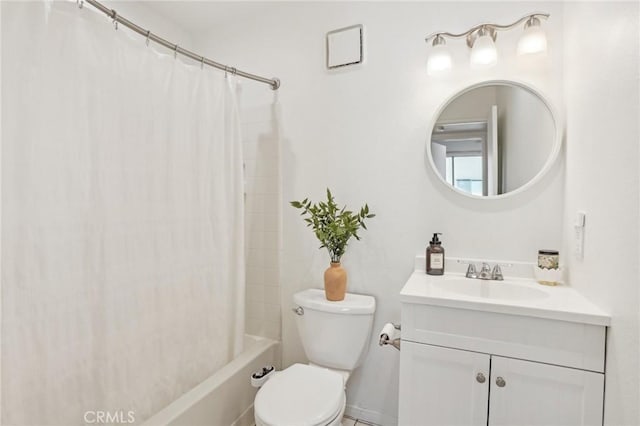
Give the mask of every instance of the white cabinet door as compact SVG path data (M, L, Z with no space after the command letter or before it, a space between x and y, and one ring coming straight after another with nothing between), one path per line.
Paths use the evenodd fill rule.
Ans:
M520 425L533 426L543 425L554 426L602 425L603 407L604 375L599 373L532 362L492 356L490 397L489 426L516 426Z
M399 426L438 426L459 425L470 426L487 424L488 394L490 377L490 356L485 354L402 341L400 368Z

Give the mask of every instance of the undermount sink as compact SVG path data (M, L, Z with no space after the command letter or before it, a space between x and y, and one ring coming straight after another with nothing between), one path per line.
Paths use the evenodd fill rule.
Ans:
M470 297L488 299L509 300L513 301L520 300L532 300L541 299L549 297L548 293L541 289L535 288L510 281L495 281L474 279L459 277L445 277L445 279L432 284L442 291Z

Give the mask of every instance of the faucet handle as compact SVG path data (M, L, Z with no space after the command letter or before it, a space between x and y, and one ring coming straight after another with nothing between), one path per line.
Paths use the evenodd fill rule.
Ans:
M469 263L466 274L467 279L468 278L477 278L477 274L475 265L473 263Z
M479 280L480 279L487 280L491 279L491 270L489 264L483 261L480 272L478 275Z
M492 280L496 280L501 281L504 279L503 276L500 265L498 264L496 264L493 269L492 272Z

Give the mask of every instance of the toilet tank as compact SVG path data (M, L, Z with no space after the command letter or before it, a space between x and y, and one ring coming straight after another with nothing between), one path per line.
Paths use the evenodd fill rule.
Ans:
M325 367L351 371L360 365L367 353L370 341L375 307L375 300L373 296L347 293L344 300L335 302L326 300L324 290L314 289L310 289L294 294L293 300L295 305L297 327L306 355L310 362Z

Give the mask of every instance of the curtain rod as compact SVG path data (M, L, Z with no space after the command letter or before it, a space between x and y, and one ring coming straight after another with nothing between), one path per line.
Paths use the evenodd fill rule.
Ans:
M277 90L280 86L280 80L277 78L270 79L246 72L237 69L214 61L203 56L198 55L190 51L168 41L154 34L150 31L142 28L118 14L116 10L108 8L96 0L77 0L79 8L82 8L85 1L112 19L117 30L117 23L121 24L146 38L148 43L149 39L173 51L175 55L180 54L196 61L238 76L246 78L271 85L272 90Z

